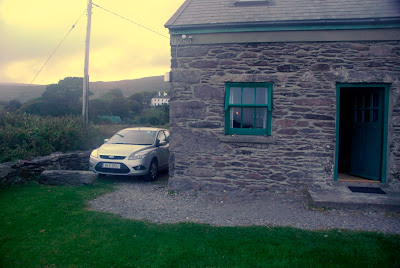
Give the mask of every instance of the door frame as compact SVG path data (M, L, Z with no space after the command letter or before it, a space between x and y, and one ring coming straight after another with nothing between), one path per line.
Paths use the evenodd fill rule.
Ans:
M389 100L390 90L389 92L390 85L381 83L372 84L370 83L366 84L362 83L336 83L336 125L335 148L334 175L334 181L337 181L338 179L339 140L340 112L340 92L342 88L358 88L379 87L384 89L383 125L382 150L381 177L380 183L386 183L387 167L387 150L388 128Z

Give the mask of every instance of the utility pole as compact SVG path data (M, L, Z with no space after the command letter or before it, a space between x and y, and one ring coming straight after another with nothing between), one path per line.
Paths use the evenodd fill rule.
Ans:
M89 76L88 72L89 68L89 58L90 38L91 26L92 4L92 0L89 0L88 4L87 27L86 37L85 58L84 70L83 85L83 96L82 117L83 121L86 125L88 122L88 117L89 95Z

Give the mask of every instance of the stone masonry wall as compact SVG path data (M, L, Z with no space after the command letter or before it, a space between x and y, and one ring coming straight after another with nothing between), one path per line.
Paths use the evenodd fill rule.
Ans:
M212 45L186 45L172 48L172 73L170 111L171 137L170 149L171 153L169 187L174 190L203 189L226 190L239 188L248 191L300 191L305 187L324 187L333 183L335 145L336 93L336 83L390 83L388 182L390 187L399 187L400 178L400 42L341 42L230 44ZM224 106L225 83L229 82L273 82L273 104L272 135L268 137L233 137L224 135Z
M24 182L36 179L44 170L89 170L89 158L91 151L76 151L78 152L62 153L54 153L48 156L39 157L31 160L19 160L15 162L8 162L0 164L0 188L10 185L24 183Z

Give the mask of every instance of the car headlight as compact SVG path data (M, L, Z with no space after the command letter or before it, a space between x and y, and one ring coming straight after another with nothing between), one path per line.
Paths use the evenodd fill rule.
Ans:
M139 153L134 153L130 155L128 159L131 160L144 159L148 154L148 152L137 152Z
M90 156L94 158L98 158L98 149L94 150L93 150Z

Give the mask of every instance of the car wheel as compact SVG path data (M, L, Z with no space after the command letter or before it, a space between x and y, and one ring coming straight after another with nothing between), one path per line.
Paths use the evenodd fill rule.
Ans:
M158 164L156 160L154 158L150 164L149 169L149 170L146 176L147 181L153 181L157 178L158 172Z

